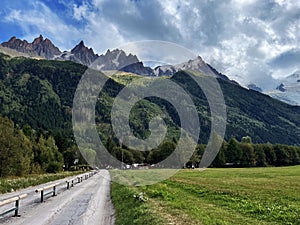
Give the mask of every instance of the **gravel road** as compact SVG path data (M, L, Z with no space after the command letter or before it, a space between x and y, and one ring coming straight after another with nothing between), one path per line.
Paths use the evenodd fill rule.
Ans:
M12 217L13 213L7 214L4 218L0 219L0 224L11 225L113 225L115 219L113 206L110 197L110 176L108 170L100 170L97 174L67 190L64 182L66 179L59 180L64 184L57 187L57 196L53 197L46 197L44 202L40 204L40 193L34 193L36 189L52 183L56 183L57 181L34 187L31 187L17 192L1 195L0 196L0 200L2 200L20 194L28 193L28 197L20 201L20 217ZM11 208L14 204L10 204L4 207L0 207L0 212L5 211L5 207Z

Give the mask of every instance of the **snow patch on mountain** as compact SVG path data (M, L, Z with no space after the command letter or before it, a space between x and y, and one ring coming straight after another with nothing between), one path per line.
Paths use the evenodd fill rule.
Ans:
M285 78L279 80L280 84L280 85L277 86L275 90L270 91L265 94L267 94L274 98L278 99L292 105L300 105L300 71L296 71L296 72L289 76Z

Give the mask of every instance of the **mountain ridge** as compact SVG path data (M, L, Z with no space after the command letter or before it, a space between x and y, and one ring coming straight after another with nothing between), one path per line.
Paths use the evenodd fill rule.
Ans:
M1 43L1 46L10 49L26 54L21 56L26 57L27 54L29 57L42 58L50 60L68 60L82 64L88 66L95 62L99 63L99 66L104 65L101 69L106 70L117 70L134 63L140 62L136 55L132 55L131 53L127 54L122 50L116 49L112 51L109 50L104 54L99 55L94 52L93 48L89 48L85 45L83 39L75 46L69 51L62 51L51 42L51 40L40 35L40 36L36 38L30 43L26 40L22 40L15 37L16 36L11 37L8 41Z
M203 60L199 55L196 59L191 59L186 62L174 65L159 66L153 69L144 65L138 58L136 55L132 55L131 53L127 54L122 49L115 49L111 51L108 49L106 53L99 55L94 52L93 48L87 48L82 40L70 51L62 51L51 42L47 37L45 40L41 34L40 36L34 39L32 44L25 40L18 39L14 36L7 41L2 43L1 46L8 48L37 57L54 60L68 60L88 66L92 65L100 70L118 70L126 72L130 72L144 76L172 76L177 72L183 70L192 70L209 75L221 78L221 79L230 80L227 76L219 72L210 65L203 61Z
M83 41L79 41L81 42L75 46L70 52L66 51L65 51L55 58L57 60L68 60L76 62L87 66L93 63L99 56L98 54L95 54L93 49L91 48L86 47Z
M69 51L62 51L52 43L50 39L46 38L39 34L39 37L35 38L31 43L26 40L19 39L14 36L7 41L0 44L0 51L8 54L12 56L20 56L40 59L43 58L50 60L57 60L64 61L68 60L88 66L92 65L99 70L108 71L117 71L117 70L136 74L144 76L172 76L179 71L188 70L192 70L219 78L230 82L239 85L236 81L230 79L225 75L221 73L207 63L199 56L186 62L173 65L164 65L153 68L145 66L138 58L137 55L127 54L121 49L107 50L106 53L100 55L94 52L93 48L90 48L85 45L84 41L81 41ZM271 91L265 92L260 88L254 84L249 84L247 88L264 93L274 98L292 105L300 105L300 85L299 78L291 83L288 78L278 81L278 86ZM290 77L293 77L293 73Z
M181 63L173 65L167 65L159 66L155 67L153 71L156 76L172 76L178 72L181 71L194 71L198 72L228 81L235 84L239 85L236 81L232 80L231 80L225 75L219 72L209 64L204 61L201 56L197 56L195 59L191 59L186 62Z
M21 127L27 123L35 129L41 128L46 130L59 129L67 129L68 133L72 133L71 115L73 99L78 83L88 67L69 61L38 60L27 58L10 58L0 53L0 103L0 111L3 116L7 116L14 121ZM217 77L223 92L228 113L227 122L226 140L233 136L239 139L250 135L254 143L266 143L264 142L299 145L300 136L300 107L292 106L255 91L249 90ZM179 71L170 78L166 78L178 83L190 94L197 108L201 125L200 140L205 143L210 133L210 110L205 96L196 82L183 71ZM134 127L143 134L147 134L147 125L150 119L148 110L153 109L153 103L161 107L164 112L167 110L169 124L175 129L175 125L180 127L180 121L176 115L176 111L169 105L158 99L145 99L137 109L135 118L132 122ZM110 118L110 111L115 98L125 85L117 82L109 78L99 97L99 101L96 106L96 122L101 127L109 127ZM127 79L126 75L122 75L123 79Z
M26 53L26 54L39 56L43 58L50 59L54 58L57 55L61 54L61 52L58 47L55 46L48 38L44 39L44 38L41 34L40 36L34 39L30 44L27 40L23 40L19 39L14 36L12 37L6 42L1 43L2 46L8 48L13 49L19 52Z

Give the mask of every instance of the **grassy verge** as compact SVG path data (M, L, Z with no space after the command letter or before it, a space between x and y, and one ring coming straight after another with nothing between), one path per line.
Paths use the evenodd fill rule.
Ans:
M37 174L29 175L22 177L18 177L0 178L0 192L1 194L13 191L31 186L33 186L41 184L60 179L82 173L82 171L77 171L75 172L65 172L54 174Z
M238 224L300 224L300 166L293 167L271 168L218 169L208 169L203 172L196 170L183 170L179 172L171 178L155 185L140 187L126 187L116 184L112 185L113 202L115 205L118 224L151 224L143 222L152 218L159 219L161 224ZM126 206L120 210L119 205L124 205L123 201L134 193L138 193L143 192L148 196L149 200L141 205L147 207L147 213L143 214L139 214L138 220L134 223L131 217L125 214L128 212L134 213L136 205L134 201L127 201Z
M134 197L134 195L139 195L139 190L135 188L131 187L124 186L116 183L112 183L112 191L111 195L112 199L117 215L115 223L117 225L135 225L139 224L148 225L156 224L158 225L163 224L162 220L153 213L152 208L153 207L149 201L144 201L138 198Z

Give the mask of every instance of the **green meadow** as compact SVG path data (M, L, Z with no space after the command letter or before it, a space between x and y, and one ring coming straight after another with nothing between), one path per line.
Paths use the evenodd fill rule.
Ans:
M112 181L112 198L116 211L116 225L135 224L159 224L194 225L226 224L230 225L261 224L300 224L300 166L293 166L291 167L242 168L232 168L218 169L212 168L201 171L197 169L191 170L181 170L172 177L159 183L146 186L124 186ZM128 173L131 177L134 176L134 171Z

